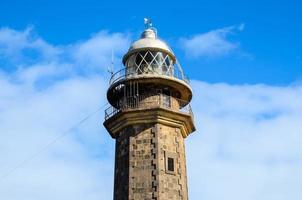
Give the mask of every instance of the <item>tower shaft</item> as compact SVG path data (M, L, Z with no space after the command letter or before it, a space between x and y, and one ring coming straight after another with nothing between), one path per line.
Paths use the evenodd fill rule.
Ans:
M117 200L146 199L150 200L157 199L173 199L186 200L188 199L185 157L184 140L181 134L180 129L158 123L153 123L151 124L131 125L121 131L116 141L115 179L114 188L114 199Z

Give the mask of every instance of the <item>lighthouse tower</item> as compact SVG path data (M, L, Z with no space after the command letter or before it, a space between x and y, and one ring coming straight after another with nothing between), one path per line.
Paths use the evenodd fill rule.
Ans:
M146 27L140 38L131 45L128 51L123 58L123 63L125 67L112 75L107 93L107 98L111 106L105 110L105 120L104 125L108 131L112 138L116 139L115 160L114 185L114 200L188 200L185 150L184 139L195 130L192 111L189 104L192 97L192 91L188 81L173 52L168 45L157 37L157 31L152 25L149 20L145 20Z

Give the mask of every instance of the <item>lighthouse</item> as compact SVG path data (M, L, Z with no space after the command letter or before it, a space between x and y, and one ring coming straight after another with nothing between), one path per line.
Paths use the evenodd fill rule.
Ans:
M107 98L110 105L105 111L105 118L104 125L115 142L114 195L113 200L188 200L188 193L186 166L185 145L184 140L195 130L193 113L190 106L190 102L192 98L192 90L188 79L185 75L175 55L169 46L165 42L158 38L157 31L149 20L145 20L145 29L142 33L140 38L132 43L122 60L124 68L112 74L107 92Z

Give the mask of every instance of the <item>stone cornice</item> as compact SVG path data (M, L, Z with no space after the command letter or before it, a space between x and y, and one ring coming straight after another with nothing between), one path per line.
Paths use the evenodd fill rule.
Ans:
M183 136L185 138L191 133L195 131L194 121L192 115L160 107L156 108L146 109L139 109L125 110L121 111L105 121L104 125L110 134L112 138L116 138L116 134L123 129L130 125L138 124L155 123L159 123L180 129Z

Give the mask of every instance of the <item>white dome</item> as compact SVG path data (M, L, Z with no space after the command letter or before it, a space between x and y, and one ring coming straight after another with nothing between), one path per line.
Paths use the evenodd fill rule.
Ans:
M123 63L125 64L127 59L130 55L139 51L146 50L155 50L164 52L170 55L173 60L176 61L175 56L173 52L167 44L161 40L156 37L156 33L155 30L151 29L146 29L142 34L141 39L138 40L131 44L131 45L128 51L124 56L123 59Z

